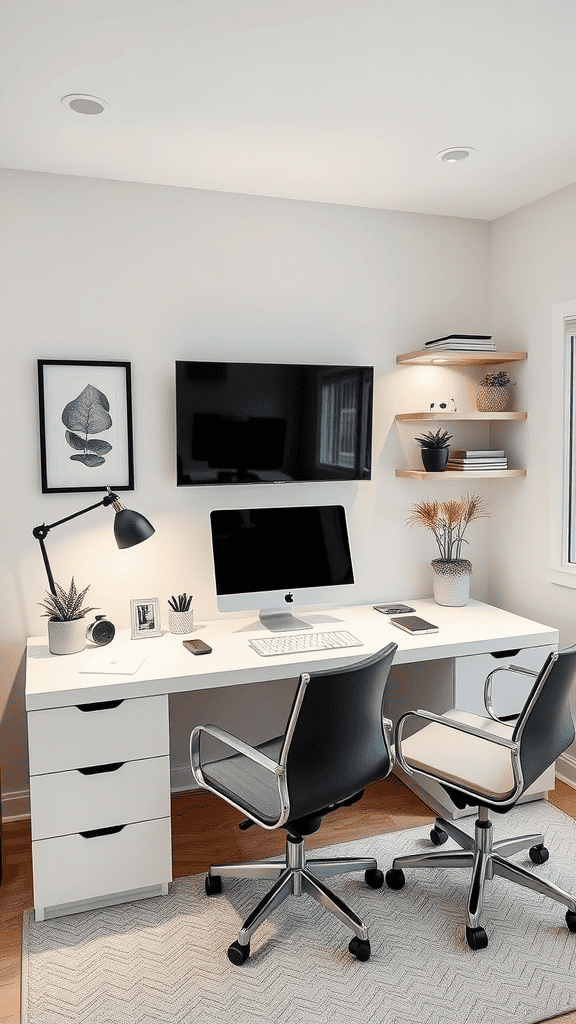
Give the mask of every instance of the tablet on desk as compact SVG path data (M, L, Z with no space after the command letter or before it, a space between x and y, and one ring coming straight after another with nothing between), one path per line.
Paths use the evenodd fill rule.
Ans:
M390 622L409 633L415 635L439 632L439 627L417 616L407 615L397 618L391 618Z
M120 647L119 649L108 648L104 651L98 650L83 668L78 669L81 673L96 674L106 674L133 675L141 666L146 659L146 653Z

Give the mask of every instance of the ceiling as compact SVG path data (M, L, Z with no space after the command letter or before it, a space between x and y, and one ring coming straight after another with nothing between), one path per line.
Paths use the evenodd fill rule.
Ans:
M0 162L3 167L491 220L576 181L576 3L572 0L179 0L0 0ZM62 96L74 93L92 94L107 101L109 109L97 116L78 115L60 103ZM447 165L436 158L438 151L457 146L473 147L477 152L467 160Z

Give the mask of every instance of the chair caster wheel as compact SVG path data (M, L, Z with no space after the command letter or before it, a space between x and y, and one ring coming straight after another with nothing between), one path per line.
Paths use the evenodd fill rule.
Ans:
M369 887L376 889L382 887L384 880L384 876L382 871L378 869L368 869L365 873L365 880Z
M529 853L530 858L533 863L539 865L544 864L549 858L549 852L545 846L541 844L530 848Z
M576 913L572 911L568 910L565 916L567 926L570 932L576 932Z
M236 966L241 966L248 958L250 954L250 943L241 946L237 940L229 946L227 953L229 960Z
M404 872L400 869L390 869L386 874L385 879L387 886L392 889L397 890L403 888L405 881L405 877Z
M442 845L446 842L448 838L448 834L444 830L438 826L434 826L430 833L430 839L434 846L438 846Z
M466 937L469 947L474 950L479 950L487 947L488 943L488 939L486 931L481 927L471 928L467 926L466 929Z
M221 893L222 887L221 876L214 875L214 876L209 873L205 877L205 890L207 895L210 896Z
M371 952L371 948L369 940L361 940L357 937L354 937L350 942L348 948L350 953L352 953L359 961L364 962L369 960Z

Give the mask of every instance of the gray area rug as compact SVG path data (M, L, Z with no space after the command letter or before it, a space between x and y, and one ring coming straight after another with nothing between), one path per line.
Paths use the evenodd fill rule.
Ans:
M225 954L240 925L270 883L223 879L223 895L207 898L202 874L174 881L170 895L35 924L32 913L25 914L23 940L22 1024L327 1024L532 1024L576 1007L576 936L565 927L565 908L540 895L498 879L488 883L483 922L489 935L489 948L473 953L466 944L463 914L469 880L466 870L409 871L403 891L368 889L361 873L330 879L329 884L369 925L372 959L362 964L348 953L349 930L307 896L286 901L252 937L250 959L241 967L233 967ZM524 853L515 858L571 892L576 892L576 822L550 805L540 802L521 806L495 822L496 837L543 831L551 860L534 868ZM385 872L395 856L430 847L428 826L330 847L323 853L374 856ZM474 817L464 819L463 827L472 832Z

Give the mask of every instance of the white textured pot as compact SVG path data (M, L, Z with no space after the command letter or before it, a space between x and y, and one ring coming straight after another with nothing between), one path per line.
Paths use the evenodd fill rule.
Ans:
M436 603L446 606L463 606L468 603L470 594L470 577L472 573L472 565L469 560L461 559L451 561L436 559L431 562L433 573L433 590Z
M65 655L80 652L86 647L86 619L82 617L77 619L66 621L57 620L50 618L48 623L49 652L56 655Z
M171 633L180 635L188 633L193 630L193 611L191 608L187 611L174 611L171 607L169 610L169 628Z

